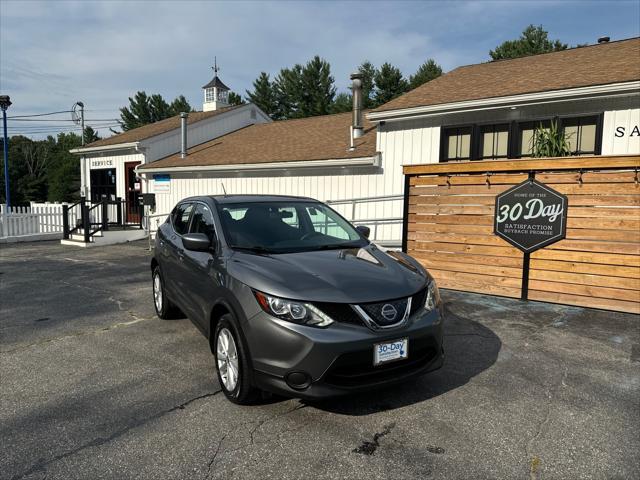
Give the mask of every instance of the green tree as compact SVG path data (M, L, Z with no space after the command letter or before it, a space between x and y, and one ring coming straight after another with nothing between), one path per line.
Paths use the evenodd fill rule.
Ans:
M100 139L100 138L96 131L90 126L86 126L85 128L84 135L84 140L85 144L87 144L91 143Z
M376 106L374 95L375 91L375 80L376 70L373 64L367 60L362 63L358 68L358 70L363 76L362 82L363 82L362 92L363 98L363 108L368 109Z
M375 92L374 97L376 106L381 105L406 92L408 88L408 82L404 79L400 70L388 63L384 63L376 73L374 77L375 85Z
M184 112L190 112L194 110L189 103L183 95L179 95L170 105L170 116L177 115Z
M302 68L299 84L300 91L298 94L299 99L298 112L299 116L305 117L330 114L336 91L334 84L334 79L330 71L330 66L328 62L317 55Z
M348 112L352 110L352 95L347 93L342 92L337 95L336 96L331 107L331 113L339 113Z
M229 105L234 106L241 105L245 103L246 103L239 94L236 93L232 91L230 91L228 95L228 101Z
M301 118L300 106L302 91L302 72L303 68L299 63L290 68L282 68L273 83L274 94L276 102L276 110L273 116L274 119L278 119Z
M261 72L259 77L253 82L253 91L246 90L247 98L272 118L276 115L277 109L277 105L275 92L269 76L266 72Z
M522 33L519 39L506 41L489 52L492 60L497 60L514 58L536 54L564 50L569 46L557 40L549 40L547 31L543 29L542 25L537 26L529 25Z
M409 77L409 88L413 89L438 77L442 75L443 72L441 66L436 63L434 59L429 59L421 65L418 69L415 74Z
M81 145L81 140L80 136L74 133L59 133L56 139L48 137L52 148L48 177L48 200L62 202L62 201L73 202L79 200L80 174L80 163L78 157L68 151Z
M143 91L138 91L133 98L129 96L129 106L120 108L121 116L120 126L125 131L162 120L176 115L182 112L189 112L193 110L183 95L180 95L169 105L160 94L154 94L149 96Z

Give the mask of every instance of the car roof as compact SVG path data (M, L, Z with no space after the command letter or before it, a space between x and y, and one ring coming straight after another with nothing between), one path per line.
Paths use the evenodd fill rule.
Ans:
M210 199L217 203L221 204L244 203L276 202L289 201L296 201L319 202L318 200L308 197L280 195L243 194L241 195L215 195L191 197L181 200L181 202L189 201Z

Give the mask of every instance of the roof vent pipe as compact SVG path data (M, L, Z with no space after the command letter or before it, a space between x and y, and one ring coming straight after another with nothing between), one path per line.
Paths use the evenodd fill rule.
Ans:
M602 36L604 37L599 37L597 41L598 41L599 44L604 43L608 43L610 41L610 37L608 36Z
M183 112L180 114L181 122L181 158L185 158L187 155L187 125L188 113Z
M350 79L352 80L353 115L352 124L352 138L360 138L363 134L363 116L362 112L363 104L362 90L363 82L363 74L359 72L351 73Z

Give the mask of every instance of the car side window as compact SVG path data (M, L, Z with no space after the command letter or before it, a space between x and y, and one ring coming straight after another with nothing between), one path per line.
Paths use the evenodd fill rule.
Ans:
M176 207L172 216L172 220L174 231L180 235L187 233L189 225L189 220L191 212L193 209L193 204L185 203L186 204L181 204Z
M208 206L198 203L195 208L191 222L190 233L203 233L207 235L210 241L213 241L215 237L215 230L212 212Z

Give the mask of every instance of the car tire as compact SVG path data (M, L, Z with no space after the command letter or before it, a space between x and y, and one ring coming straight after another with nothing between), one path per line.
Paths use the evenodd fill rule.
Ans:
M161 319L171 319L176 318L178 310L167 297L164 286L164 280L159 266L156 266L152 273L152 284L154 305L157 316Z
M248 353L240 337L234 318L231 314L225 314L220 319L216 327L214 335L213 352L218 380L222 391L228 400L236 404L245 405L253 403L259 398L259 390L253 387L251 380L251 368Z

